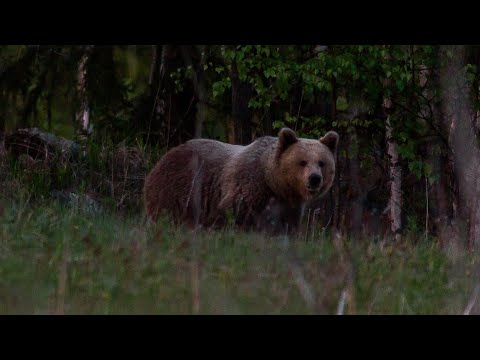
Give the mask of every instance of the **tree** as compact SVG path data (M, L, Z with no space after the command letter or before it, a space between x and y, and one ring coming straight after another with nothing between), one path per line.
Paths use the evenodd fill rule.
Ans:
M78 105L75 117L76 122L78 130L78 138L83 139L91 134L91 130L90 109L87 92L87 74L88 62L90 58L93 47L92 45L88 45L84 47L83 52L78 65L77 84L77 93Z
M480 150L478 146L478 140L475 129L476 122L474 104L471 97L472 92L468 91L468 83L464 73L466 50L465 46L444 46L442 50L443 63L442 70L442 82L444 101L444 111L447 120L446 124L449 129L449 143L453 153L453 164L455 176L459 191L453 216L468 219L469 228L468 235L468 247L472 249L480 245L480 203L479 199L480 189L479 179L480 175Z

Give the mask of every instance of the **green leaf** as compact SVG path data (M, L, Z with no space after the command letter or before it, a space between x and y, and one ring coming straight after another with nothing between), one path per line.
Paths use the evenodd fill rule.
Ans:
M345 97L341 96L339 96L336 101L336 108L341 111L343 111L347 109L348 107L348 103Z
M272 127L275 129L279 129L285 126L285 123L283 121L279 120L273 122Z

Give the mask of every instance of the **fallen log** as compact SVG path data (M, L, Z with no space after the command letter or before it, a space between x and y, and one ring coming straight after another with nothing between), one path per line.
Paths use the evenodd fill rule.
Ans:
M18 129L12 133L4 135L4 143L6 149L15 159L24 154L29 156L33 159L49 162L56 160L78 160L80 155L81 149L80 145L73 141L55 135L36 127L30 128Z

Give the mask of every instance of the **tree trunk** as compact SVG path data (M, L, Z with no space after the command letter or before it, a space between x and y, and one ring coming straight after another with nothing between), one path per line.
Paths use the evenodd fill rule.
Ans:
M149 82L148 80L150 95L153 95L154 91L154 84L158 84L158 77L160 66L160 61L162 50L162 46L158 45L153 45L152 48L152 58L150 67ZM165 44L164 47L166 46Z
M143 117L146 113L147 127L147 143L149 142L152 133L156 134L161 133L164 118L166 117L167 112L171 115L171 110L168 106L171 105L171 98L169 98L168 105L166 100L166 83L165 78L169 71L170 59L172 55L173 46L169 45L155 45L152 49L152 57L149 78L149 84L145 100L139 113ZM165 142L168 143L168 137Z
M47 106L47 127L48 131L51 131L52 129L52 89L50 89L47 95L47 100L46 98Z
M390 229L393 234L396 241L401 241L402 219L402 169L397 149L397 145L393 137L393 127L391 122L391 118L393 113L393 103L391 98L387 96L384 97L383 106L384 112L386 116L386 123L385 136L387 147L387 154L389 162L390 190L390 195L387 207L389 213ZM391 79L384 79L384 88L387 89L391 83ZM384 59L387 61L391 60L391 56L388 52Z
M38 77L37 82L34 88L28 93L20 122L20 126L25 127L32 123L29 120L30 115L34 114L34 120L36 114L35 112L36 104L42 93L46 84L47 75L51 69L51 67L54 62L54 58L52 54L48 54L48 58L45 62L42 70Z
M195 48L191 46L181 46L181 52L186 67L191 67L193 72L192 77L196 99L196 114L193 138L201 138L203 128L206 118L207 103L208 97L207 87L205 82L203 66L206 58L205 53L205 45L198 45L196 47L199 54L195 54L199 57L198 65L193 62L193 53L195 52Z
M415 64L412 58L412 77L413 87L415 87L416 80L415 76L418 75L418 82L421 89L422 87L422 94L425 99L432 98L432 94L426 86L428 80L431 74L429 70L425 65L421 64L418 67L419 71L415 74ZM430 223L430 213L432 206L430 205L431 201L430 191L430 182L427 174L424 174L425 180L425 237L428 238ZM426 144L428 160L433 169L435 163L438 163L433 155L437 143L434 139ZM426 115L429 104L425 104L420 107L417 121L421 121L425 124L425 121L420 119L425 117ZM412 95L410 99L414 100Z
M471 93L468 89L467 82L463 72L463 67L465 63L465 46L446 46L442 48L443 65L441 71L441 80L444 96L444 111L449 129L449 142L453 152L454 168L459 191L456 201L455 216L468 221L468 240L467 245L470 249L477 248L480 244L480 203L479 199L480 193L480 150L478 146L478 140L475 133L475 122L472 118L473 108L473 102L471 98Z
M80 140L84 140L89 137L91 132L90 121L90 109L88 100L87 87L87 66L91 53L93 49L93 45L87 45L84 49L83 54L80 60L78 65L77 76L77 89L78 105L75 116L76 125L78 130L78 136Z
M387 114L386 125L386 132L387 152L389 160L390 188L389 209L390 213L391 229L397 241L401 240L401 236L400 232L402 227L402 195L401 191L402 179L402 169L399 160L399 156L397 150L397 146L392 136L393 129L391 123L391 114L392 104L391 99L385 97L384 107Z
M47 125L48 131L52 131L52 107L53 103L54 89L56 78L56 68L54 68L51 73L50 76L48 83L48 88L46 97L47 117Z
M452 202L449 189L449 184L452 183L453 167L453 163L449 161L449 145L442 140L447 138L442 132L444 120L444 116L441 97L436 96L436 92L440 88L439 75L440 77L439 66L434 66L430 69L424 66L420 66L419 77L419 81L420 85L423 89L424 99L430 99L429 103L422 109L422 117L430 119L431 126L439 135L426 144L426 152L428 154L428 161L432 167L432 174L437 175L437 180L431 184L430 199L430 204L426 204L431 211L432 219L431 226L435 234L439 236L441 245L446 247L457 240L452 238L452 234L457 231L451 232ZM428 220L429 215L427 212L426 216ZM439 59L437 54L437 64Z
M480 66L480 52L478 46L470 48L473 59L469 62L475 64L477 70L477 74L474 79L473 86L471 93L472 98L470 99L471 119L471 126L473 134L475 150L474 153L475 159L473 162L473 181L475 184L475 194L472 206L472 213L470 217L470 228L469 245L470 249L480 247L480 167L480 152L478 138L480 135L480 111L474 111L478 109L479 99L479 79L478 70Z
M468 46L468 63L472 64L476 67L477 71L475 76L473 80L471 91L471 104L473 108L472 110L473 122L473 127L478 137L480 130L480 110L475 111L474 109L479 109L480 101L480 75L478 74L478 70L480 67L480 46Z
M359 148L356 128L352 126L347 137L348 145L347 169L349 176L349 190L348 203L351 204L349 211L350 214L349 219L349 226L351 234L358 236L361 230L362 210L362 200L360 184L360 171Z
M267 109L263 117L263 129L264 135L271 136L275 136L274 133L273 128L272 111L270 107L269 109Z
M251 97L251 90L249 84L246 83L240 80L236 63L234 60L231 68L232 98L232 116L234 124L235 143L241 145L248 145L252 140L252 132L250 124L251 112L248 107L248 103Z
M341 224L341 216L340 181L342 174L343 168L342 163L340 160L340 153L341 152L337 151L336 168L336 173L332 189L334 205L333 221L332 228L334 235L340 230ZM331 100L331 120L332 122L336 121L337 114L336 107L337 95L336 82L334 77L332 75L331 82L332 87Z

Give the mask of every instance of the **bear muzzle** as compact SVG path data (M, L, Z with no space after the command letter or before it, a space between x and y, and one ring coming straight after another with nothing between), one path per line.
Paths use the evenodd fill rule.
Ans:
M308 179L308 184L307 188L310 193L313 194L317 193L320 190L323 180L322 174L314 173L310 175Z

